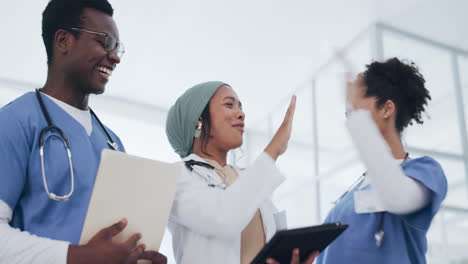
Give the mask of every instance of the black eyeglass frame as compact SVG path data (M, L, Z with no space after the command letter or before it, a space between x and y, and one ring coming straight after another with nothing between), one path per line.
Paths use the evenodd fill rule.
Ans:
M70 28L70 30L81 32L98 35L105 36L105 42L103 46L103 47L107 52L111 52L115 50L117 55L120 59L122 58L125 52L125 49L123 44L117 37L110 33L94 31L80 28L78 28L72 27L74 28ZM115 41L113 45L111 46L112 41Z

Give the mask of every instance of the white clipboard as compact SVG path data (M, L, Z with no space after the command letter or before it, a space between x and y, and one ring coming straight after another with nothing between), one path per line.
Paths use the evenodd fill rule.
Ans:
M124 241L132 234L138 232L142 234L142 239L138 242L146 244L146 250L159 250L164 233L175 194L178 177L180 173L180 166L129 155L124 153L110 150L103 150L100 165L96 179L80 241L80 244L85 244L100 230L115 223L124 217L129 221L126 228L113 239L117 241Z

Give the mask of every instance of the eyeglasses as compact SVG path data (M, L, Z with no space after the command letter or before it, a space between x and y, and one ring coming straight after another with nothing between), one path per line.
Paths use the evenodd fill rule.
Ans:
M122 57L125 52L124 46L122 42L116 37L113 35L109 33L102 32L98 32L84 29L76 28L70 28L71 30L88 33L98 35L105 36L105 42L102 44L104 49L108 52L116 51L117 56L121 59Z

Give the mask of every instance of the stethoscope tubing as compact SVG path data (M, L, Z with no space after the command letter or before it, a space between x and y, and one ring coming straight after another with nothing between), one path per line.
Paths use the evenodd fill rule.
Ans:
M209 173L206 174L199 171L198 167L206 168L206 169L215 171L217 169L211 165L207 163L193 160L187 160L189 161L184 161L184 163L188 170L197 174L207 182L209 187L214 188L218 187L219 188L225 190L227 186L226 185L225 183L218 184L212 183L216 181L209 174Z
M39 89L36 89L36 96L40 106L42 112L48 124L45 128L41 130L39 138L39 147L41 166L41 171L44 188L46 192L50 199L57 201L67 201L72 195L74 191L74 173L71 150L69 142L63 131L58 127L54 125L47 109L41 97ZM70 171L70 180L71 182L70 191L65 195L60 196L49 190L45 171L44 152L44 148L48 139L52 137L56 137L60 139L64 145L67 152L68 160ZM118 146L113 140L109 133L92 109L90 109L91 115L95 118L106 135L107 139L107 143L111 148L115 150L119 150ZM59 135L52 134L46 137L46 133L53 130L56 131Z

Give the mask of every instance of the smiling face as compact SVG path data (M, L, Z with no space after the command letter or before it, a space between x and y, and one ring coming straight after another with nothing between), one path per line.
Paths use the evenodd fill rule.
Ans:
M244 125L245 115L242 109L242 105L233 89L227 85L222 85L216 92L211 99L209 103L211 128L210 131L210 138L208 142L209 147L220 149L227 151L240 147L243 142Z
M65 56L68 79L77 85L83 94L100 94L104 92L107 83L113 71L120 60L115 51L107 52L104 46L107 36L78 31L79 37L71 36L73 44L68 51L68 54ZM119 37L118 30L116 25L112 17L98 10L89 8L85 8L82 13L80 29L111 34L117 38Z

